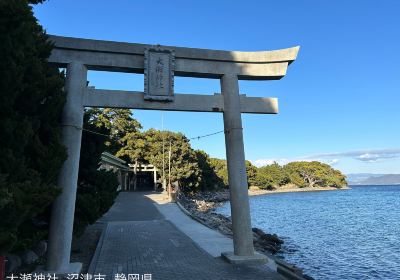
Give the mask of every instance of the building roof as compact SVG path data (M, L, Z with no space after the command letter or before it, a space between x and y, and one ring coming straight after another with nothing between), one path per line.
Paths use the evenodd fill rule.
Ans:
M129 170L129 168L125 161L107 152L103 152L101 155L101 162L103 163L107 163L111 165L119 168L125 170Z

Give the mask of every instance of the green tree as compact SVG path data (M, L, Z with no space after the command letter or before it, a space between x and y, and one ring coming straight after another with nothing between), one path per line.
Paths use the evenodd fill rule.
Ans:
M200 185L200 189L201 191L212 190L216 190L225 187L225 185L222 178L217 175L216 171L212 165L211 160L211 159L207 153L203 151L199 150L195 151L200 172L200 177L201 179L199 185Z
M291 183L301 188L306 187L306 182L294 166L288 165L286 165L283 167L287 174L288 174L290 182Z
M87 110L87 121L92 126L106 129L109 134L109 139L106 139L105 144L109 152L113 154L118 154L118 156L132 156L133 151L139 153L141 147L138 145L137 140L139 138L142 127L140 123L135 119L133 117L132 111L128 109L102 108L91 108ZM127 150L126 147L135 148L134 150ZM140 153L136 157L141 158Z
M330 165L326 164L316 161L309 162L301 161L299 162L292 162L284 166L284 168L287 172L292 183L296 184L300 187L311 187L318 186L322 187L331 186L339 188L346 185L345 177L340 171L333 169Z
M221 186L226 187L226 188L229 186L228 177L227 161L222 159L214 158L210 158L209 161L210 166L212 167L217 177L218 177L222 184ZM250 163L252 162L246 160L245 165L246 163L246 171L247 175L248 183L249 186L254 185L256 185L257 181L257 167L256 167Z
M141 131L142 127L139 121L134 118L131 110L127 109L113 109L109 108L101 109L97 108L95 109L91 109L87 110L88 118L87 120L89 125L94 126L96 129L105 130L109 138L106 138L104 143L108 152L129 162L136 163L146 163L145 157L146 153L149 149L144 135Z
M277 187L287 184L290 180L288 175L284 169L277 163L275 161L275 163L258 168L257 176L256 180L260 187L270 188Z
M275 189L274 181L271 174L267 172L262 172L258 171L256 179L256 184L259 188L264 189L271 190Z
M343 174L338 170L331 168L327 169L325 175L323 178L323 185L338 188L342 188L342 187L347 185L346 176Z
M224 160L216 158L211 158L210 161L211 166L212 166L215 171L216 175L221 179L225 187L228 187L229 183L228 182L228 175L227 164L226 160Z
M32 245L47 234L47 228L42 226L48 219L45 210L59 193L56 182L61 165L66 158L66 152L60 140L60 119L65 97L62 89L64 81L62 72L46 63L52 48L44 31L34 16L30 4L35 4L42 1L9 0L0 2L0 129L1 133L0 142L0 248L1 253L11 250L22 250Z
M112 205L117 195L117 189L118 183L116 175L112 171L98 170L100 159L101 161L101 153L110 148L110 144L113 136L112 135L116 130L113 124L119 125L117 122L113 122L108 126L98 124L103 120L102 118L103 114L97 110L90 109L85 111L84 120L84 130L82 136L79 171L78 182L77 197L75 210L74 229L74 235L79 235L83 233L87 225L93 223L105 213Z
M199 187L200 179L200 172L195 151L191 147L189 141L182 133L178 133L167 131L161 131L154 129L150 129L144 133L145 146L143 150L144 156L144 160L156 166L157 169L161 171L163 167L163 155L164 157L164 171L166 175L167 183L169 176L169 152L171 148L171 182L177 182L182 191L190 192L194 191ZM164 143L164 154L163 151L163 141Z
M257 182L257 175L258 171L257 167L253 165L250 161L246 160L245 162L246 166L246 170L247 176L248 186L255 186Z

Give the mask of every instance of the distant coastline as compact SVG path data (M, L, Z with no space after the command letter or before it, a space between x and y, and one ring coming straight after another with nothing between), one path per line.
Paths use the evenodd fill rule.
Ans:
M372 185L400 185L400 174L384 174L362 173L354 173L352 174L347 174L347 181L349 185L361 185L365 186Z
M372 187L389 186L400 186L400 183L394 183L390 184L352 184L348 186L350 187Z

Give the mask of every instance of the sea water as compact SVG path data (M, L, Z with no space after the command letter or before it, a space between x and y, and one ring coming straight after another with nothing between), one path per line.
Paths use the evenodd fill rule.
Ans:
M400 279L400 186L351 186L350 190L269 194L250 198L251 215L253 227L258 227L269 233L275 233L285 241L282 252L277 255L288 262L303 268L305 273L317 279L325 280L364 279L382 279L389 280ZM230 217L230 205L227 203L215 211Z

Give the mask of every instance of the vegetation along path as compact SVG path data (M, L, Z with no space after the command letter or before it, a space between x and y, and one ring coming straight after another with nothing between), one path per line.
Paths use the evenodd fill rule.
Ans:
M196 245L189 237L179 230L171 223L164 218L144 192L121 192L111 209L105 214L101 220L107 223L89 269L89 273L106 275L106 279L113 279L116 274L151 274L152 279L252 279L282 279L279 275L260 266L237 266L226 263L220 258L214 258Z

